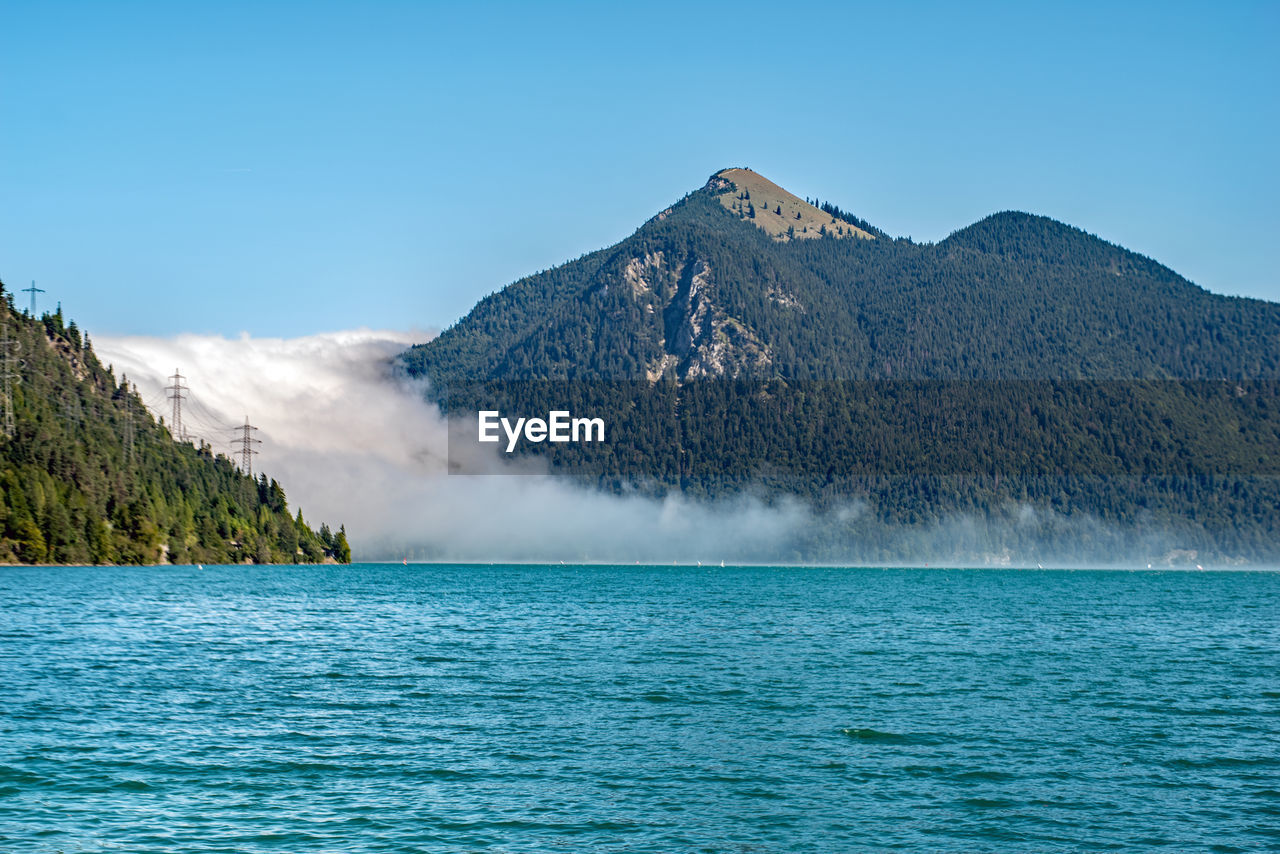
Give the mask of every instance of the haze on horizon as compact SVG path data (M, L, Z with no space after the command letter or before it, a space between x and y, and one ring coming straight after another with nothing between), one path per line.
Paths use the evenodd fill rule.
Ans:
M745 564L796 563L796 543L824 518L803 500L784 496L769 500L751 494L706 501L672 492L661 499L636 492L613 494L576 484L571 479L529 472L529 461L505 464L500 454L470 461L489 476L447 475L447 427L438 409L392 363L406 346L432 338L432 332L402 333L366 329L288 339L197 335L100 337L94 347L119 378L126 374L156 417L168 417L165 373L180 365L189 388L184 425L219 453L228 454L242 412L250 415L263 442L253 466L284 485L293 512L301 511L310 524L345 525L356 561L421 560L484 562ZM1085 513L1068 517L1026 504L986 514L954 514L899 532L903 552L914 559L891 562L927 566L1104 566L1114 568L1179 565L1186 558L1177 536L1155 525L1125 533ZM1081 542L1069 551L1044 542L1027 550L1024 527L1047 523ZM850 541L840 555L820 562L847 565L880 565L873 544ZM843 521L870 511L868 503L854 498L834 512ZM1109 545L1118 533L1128 546L1119 552Z
M520 277L614 242L724 166L750 166L800 196L820 196L894 234L934 241L999 209L1048 215L1150 256L1212 291L1280 300L1274 233L1280 225L1280 177L1271 150L1278 128L1280 8L1273 3L1081 5L1063 8L819 5L800 14L761 4L648 5L643 12L582 4L516 5L229 3L204 8L147 2L97 5L11 3L3 17L7 48L0 58L0 109L9 131L0 143L0 276L16 291L35 281L92 335L250 334L291 337L336 329L441 327L463 315L478 298Z

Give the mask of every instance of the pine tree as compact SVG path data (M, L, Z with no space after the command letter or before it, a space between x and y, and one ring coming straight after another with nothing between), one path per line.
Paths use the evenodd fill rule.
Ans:
M340 526L338 533L334 538L333 553L333 557L338 563L347 564L351 563L351 550L349 546L345 532L345 526Z

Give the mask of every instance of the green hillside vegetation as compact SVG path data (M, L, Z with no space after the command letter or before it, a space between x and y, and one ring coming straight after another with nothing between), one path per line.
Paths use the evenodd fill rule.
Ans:
M859 228L863 238L784 239L740 210L748 192L725 171L616 245L512 284L485 299L440 337L403 355L409 373L430 378L432 393L451 414L472 417L481 406L527 416L562 408L604 418L613 431L606 445L524 445L521 452L545 456L555 471L569 472L608 490L719 496L732 494L797 495L834 513L853 502L868 508L856 525L843 515L806 546L819 554L853 530L889 545L897 526L929 525L959 513L1000 515L1017 506L1063 517L1169 530L1188 552L1242 560L1280 556L1277 533L1280 499L1280 304L1211 294L1154 261L1049 218L1014 212L995 214L933 245L893 238L833 204L783 200Z
M326 524L317 534L299 515L290 515L283 489L274 479L246 477L226 456L215 456L207 444L199 448L173 440L166 428L152 417L134 390L99 362L87 338L73 322L65 323L60 309L37 320L13 309L13 298L0 287L0 318L11 342L13 432L0 438L0 563L105 564L204 563L309 563L351 560L344 528L333 534ZM6 368L0 349L0 373Z

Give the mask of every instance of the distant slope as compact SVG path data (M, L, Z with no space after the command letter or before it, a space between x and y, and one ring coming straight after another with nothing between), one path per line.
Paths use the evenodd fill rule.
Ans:
M1050 218L1015 212L998 213L931 245L893 238L831 205L818 209L747 170L726 170L613 246L512 284L487 298L438 338L403 354L409 372L430 379L433 395L451 412L464 415L482 407L529 415L567 406L606 418L616 440L604 447L533 445L523 450L608 489L719 495L745 492L798 495L831 509L856 499L884 524L928 525L951 513L997 513L1010 506L1178 531L1191 551L1240 560L1280 556L1280 304L1211 294L1156 262ZM775 221L749 205L769 200ZM810 231L780 231L788 216ZM832 218L858 230L832 233ZM844 535L838 532L817 538L827 545Z
M344 531L315 533L299 516L290 516L284 491L276 482L244 476L228 459L174 440L149 414L135 392L117 379L98 361L88 340L73 323L65 325L60 309L37 320L13 310L12 298L0 284L0 341L8 336L13 378L13 435L0 435L0 563L112 564L269 562L274 563L312 563L327 560L351 560ZM4 351L0 346L0 374L5 371Z

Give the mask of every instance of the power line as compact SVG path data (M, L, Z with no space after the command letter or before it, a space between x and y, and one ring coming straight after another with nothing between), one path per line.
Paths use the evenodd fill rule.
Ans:
M196 398L187 393L191 389L183 382L186 378L175 369L175 374L167 378L172 382L160 392L153 392L145 396L137 395L148 413L157 419L167 415L169 428L175 441L193 442L199 445L204 443L204 437L226 433L237 428L232 424L213 417L212 423L199 417L200 413L208 411Z
M224 433L237 430L239 426L224 420L221 414L210 409L198 398L193 396L188 399L188 403L183 417L189 422L193 421L208 433Z
M162 418L167 404L167 397L162 393L152 392L143 399L143 404L147 409L151 413L157 418Z
M253 438L251 431L257 431L257 427L251 425L246 414L241 437L231 440L232 445L240 444L241 468L245 474L252 477L252 456L260 453L252 447L253 443L260 444L262 440Z
M198 399L193 396L186 399L183 416L183 423L189 439L195 439L197 444L202 444L205 437L214 436L227 433L238 429L235 425L215 419L211 421L207 420L199 414L204 408L198 406ZM197 432L191 433L192 427Z
M224 420L221 414L212 410L204 404L199 397L192 395L187 398L183 414L184 426L189 428L192 424L203 436L214 436L240 430L241 427Z
M244 472L252 476L252 457L260 452L252 447L262 442L251 434L259 428L249 423L247 415L243 426L237 426L222 420L220 415L212 411L189 393L191 388L184 383L185 378L176 367L174 374L167 378L171 384L165 387L166 399L171 403L171 418L169 426L175 440L185 442L195 442L202 447L206 444L204 437L232 431L240 431L240 437L231 440L231 444L241 447L231 455L239 454L241 467ZM142 400L149 410L159 411L158 395ZM193 426L198 433L190 432Z

